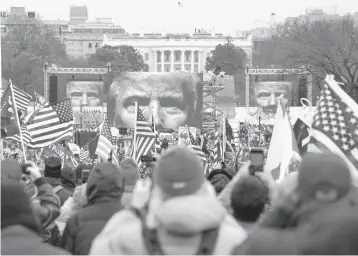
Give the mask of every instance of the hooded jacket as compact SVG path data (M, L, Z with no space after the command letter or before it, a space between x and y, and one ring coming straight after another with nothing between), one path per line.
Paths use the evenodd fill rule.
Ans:
M200 190L194 195L179 196L164 200L162 193L157 186L153 189L148 212L145 218L146 225L157 230L158 238L161 244L163 250L166 254L177 255L183 254L190 255L195 254L198 249L203 232L214 228L218 228L218 236L214 248L213 254L231 254L234 247L238 245L246 238L247 234L245 230L237 224L237 223L216 198L214 189L209 182L205 182ZM103 230L93 242L90 254L99 255L118 254L122 255L149 254L142 235L142 222L134 213L128 210L123 210L112 217Z
M85 183L81 185L76 187L72 197L68 198L68 199L61 208L61 213L59 217L57 218L56 223L58 227L61 234L63 234L67 221L71 216L79 212L87 203L87 197L86 193L87 183Z
M117 212L124 208L123 207L120 202L123 191L123 178L117 167L110 163L101 163L96 166L91 173L88 179L86 192L88 202L86 206L77 213L71 216L68 220L62 237L61 246L72 253L78 255L88 255L92 241L103 228L112 215Z
M1 255L64 255L68 253L58 248L42 242L40 237L41 229L40 223L38 221L35 217L29 200L22 187L18 182L12 180L2 181L1 184L1 214Z

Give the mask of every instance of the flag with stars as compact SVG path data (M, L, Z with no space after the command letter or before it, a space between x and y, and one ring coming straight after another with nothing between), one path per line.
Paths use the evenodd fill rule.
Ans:
M311 139L310 144L320 145L321 151L330 151L339 155L344 159L345 159L352 172L352 175L358 175L358 131L357 127L358 123L358 106L356 102L342 90L332 76L327 75L325 84L320 96L319 102L313 122L311 130Z
M208 174L208 162L199 144L192 134L189 129L187 129L188 131L190 142L191 143L187 146L192 149L197 156L202 161L203 165L203 170L205 174Z
M137 104L136 103L137 111L136 123L135 140L133 144L132 142L132 149L131 156L139 165L141 156L146 155L147 155L154 146L156 141L156 136L148 122L146 121L142 112ZM136 150L134 150L134 143L136 143Z
M13 92L16 105L17 109L23 111L27 112L27 107L29 103L32 99L32 96L19 88L12 84ZM2 89L1 87L2 92L5 92L9 86L9 85L11 82L11 80L9 81L2 79ZM11 103L10 96L9 99L4 100L3 98L2 101L2 107L5 102Z
M69 99L64 100L52 103L39 110L34 112L29 121L26 127L31 137L31 147L36 148L42 148L65 139L72 138L73 134L73 113L71 104Z
M97 147L95 153L96 154L104 160L106 161L109 159L117 166L119 166L119 163L115 148L115 138L112 136L111 131L107 117L106 116L103 122L102 127L99 138L98 139Z

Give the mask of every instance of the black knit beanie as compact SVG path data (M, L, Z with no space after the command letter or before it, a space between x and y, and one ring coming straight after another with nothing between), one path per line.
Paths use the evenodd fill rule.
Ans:
M61 178L61 170L62 164L60 159L56 157L50 157L46 159L45 160L45 165L44 176L46 177L59 178L57 179Z

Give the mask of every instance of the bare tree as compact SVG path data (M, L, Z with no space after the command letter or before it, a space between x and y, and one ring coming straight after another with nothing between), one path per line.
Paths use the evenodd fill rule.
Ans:
M280 45L283 56L291 66L300 67L304 67L314 74L320 79L323 80L326 74L333 74L340 81L345 83L341 87L356 100L358 100L358 28L354 26L353 20L349 17L345 17L339 20L330 21L302 22L295 22L292 24L285 24L277 28L277 35L284 43Z

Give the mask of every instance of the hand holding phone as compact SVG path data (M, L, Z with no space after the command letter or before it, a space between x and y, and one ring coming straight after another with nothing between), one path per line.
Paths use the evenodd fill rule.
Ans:
M264 154L263 150L259 149L255 149L251 150L249 155L249 159L251 163L250 168L249 166L249 171L251 175L255 175L256 172L263 172L264 170Z

